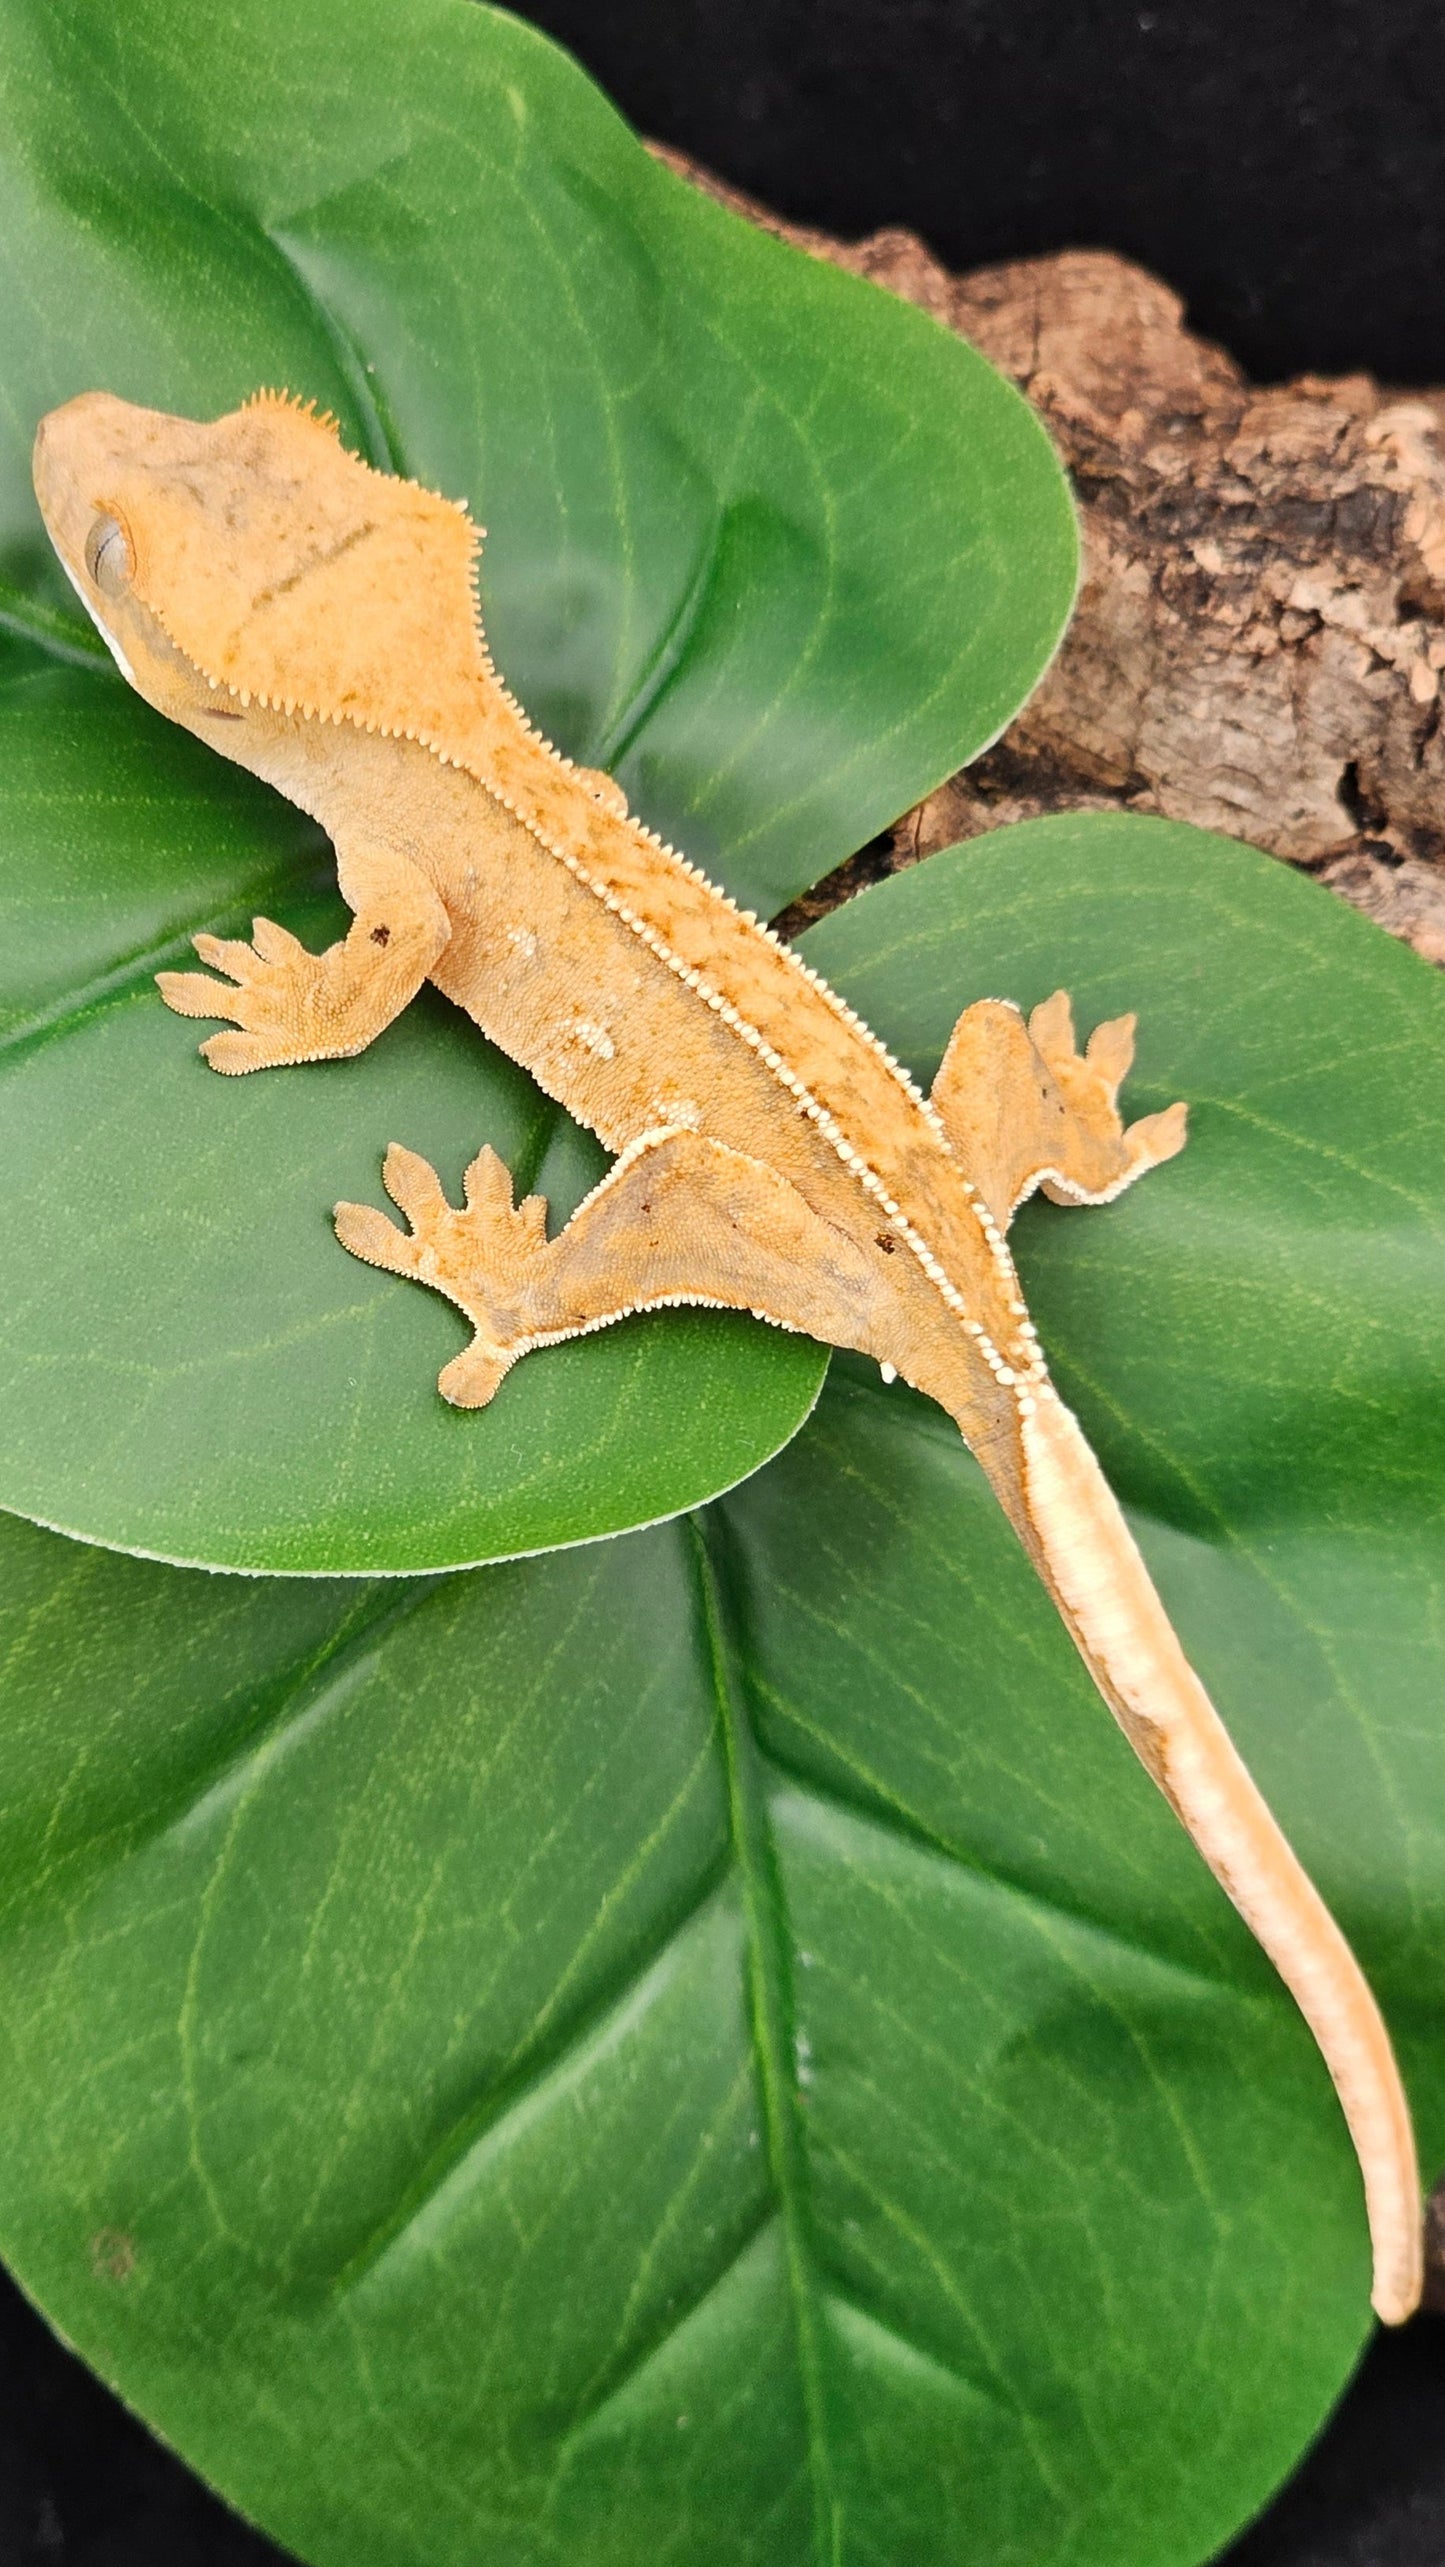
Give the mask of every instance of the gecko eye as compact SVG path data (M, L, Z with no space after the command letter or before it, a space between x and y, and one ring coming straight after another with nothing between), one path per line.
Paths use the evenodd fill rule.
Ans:
M92 581L102 594L113 597L121 595L129 585L132 573L130 547L123 528L113 516L101 516L94 523L87 538L85 548L85 564Z

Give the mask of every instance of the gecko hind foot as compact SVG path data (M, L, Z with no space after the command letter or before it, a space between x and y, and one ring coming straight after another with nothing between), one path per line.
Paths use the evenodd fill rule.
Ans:
M1072 1167L1042 1178L1042 1191L1051 1201L1064 1205L1105 1200L1182 1150L1187 1136L1187 1108L1180 1102L1125 1126L1117 1108L1117 1094L1133 1062L1137 1019L1132 1013L1096 1025L1081 1056L1077 1048L1070 998L1062 989L1033 1009L1027 1022L1030 1040L1054 1080L1095 1164L1076 1178Z
M1131 1014L1098 1024L1081 1055L1077 1047L1070 999L1060 990L1034 1008L1027 1020L1007 1001L984 999L965 1011L954 1030L931 1094L952 1146L997 1222L1006 1228L1021 1204L1037 1187L1059 1205L1106 1204L1148 1170L1176 1155L1186 1140L1186 1110L1181 1103L1124 1125L1116 1098L1133 1060L1135 1019Z
M476 1342L439 1377L442 1394L458 1406L484 1406L514 1362L529 1350L594 1332L635 1314L685 1302L747 1310L788 1328L873 1350L879 1321L879 1257L818 1215L790 1183L768 1165L690 1130L659 1127L630 1143L553 1239L546 1236L546 1204L536 1195L514 1206L510 1174L490 1149L482 1149L466 1172L464 1209L453 1208L428 1162L395 1145L386 1153L384 1184L410 1226L405 1231L373 1207L344 1203L335 1210L342 1245L369 1263L428 1284L451 1299L474 1323Z
M452 1301L471 1320L476 1332L472 1344L442 1370L437 1387L452 1405L470 1408L485 1406L528 1343L517 1296L547 1249L545 1199L534 1195L514 1206L510 1174L490 1146L482 1149L464 1172L464 1208L452 1206L433 1167L416 1153L392 1143L383 1162L383 1183L410 1226L406 1231L373 1206L343 1201L334 1208L335 1229L341 1244L362 1261L431 1286Z

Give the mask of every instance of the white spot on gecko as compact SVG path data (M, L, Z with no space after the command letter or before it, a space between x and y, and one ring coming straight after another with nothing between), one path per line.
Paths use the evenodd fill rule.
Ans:
M675 1096L666 1093L653 1097L646 1110L651 1123L658 1128L696 1130L701 1129L702 1115L700 1105L692 1098Z
M570 1030L570 1038L600 1059L610 1062L615 1056L616 1048L606 1028L591 1018L579 1017L574 1020Z

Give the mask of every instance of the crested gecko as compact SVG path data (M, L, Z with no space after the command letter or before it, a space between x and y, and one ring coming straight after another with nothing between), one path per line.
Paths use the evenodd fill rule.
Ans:
M962 1013L927 1097L848 1006L781 940L634 817L614 780L562 757L532 726L491 665L475 593L479 535L464 506L365 465L311 405L266 392L212 423L196 423L92 392L49 414L35 441L36 494L60 559L126 678L151 705L301 805L332 837L351 930L320 956L264 918L249 941L195 937L204 972L159 974L170 1008L230 1021L200 1047L213 1069L229 1075L359 1053L430 979L615 1155L610 1170L554 1238L539 1197L515 1204L508 1170L484 1147L468 1168L458 1209L424 1159L393 1144L382 1177L405 1228L368 1204L337 1205L337 1236L356 1257L447 1294L475 1332L438 1386L459 1407L484 1406L522 1355L637 1312L681 1302L738 1308L873 1358L945 1407L978 1459L1112 1714L1297 2000L1330 2069L1362 2168L1379 2316L1400 2322L1421 2294L1421 2201L1410 2117L1386 2030L1350 1947L1275 1822L1180 1646L1093 1451L1052 1386L1004 1236L1018 1207L1037 1187L1061 1205L1104 1204L1184 1145L1183 1106L1124 1125L1115 1101L1132 1056L1132 1018L1098 1025L1081 1054L1062 991L1025 1016L992 998Z

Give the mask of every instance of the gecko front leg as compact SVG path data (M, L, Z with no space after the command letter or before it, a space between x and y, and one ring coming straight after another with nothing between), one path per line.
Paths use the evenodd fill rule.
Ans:
M200 973L161 972L156 977L165 1003L181 1015L231 1017L236 1029L211 1036L200 1048L212 1068L229 1075L324 1058L350 1057L364 1049L407 1007L450 939L450 924L445 907L421 868L395 851L353 846L338 850L340 887L356 915L347 936L317 956L287 930L264 917L254 920L252 943L199 934L192 940L202 960L230 977L225 981Z
M342 1244L364 1261L428 1284L451 1299L474 1324L474 1342L440 1374L439 1389L456 1406L486 1405L513 1364L534 1348L598 1329L637 1311L683 1302L738 1308L829 1342L869 1350L880 1281L866 1253L809 1207L793 1185L761 1162L689 1131L662 1130L632 1144L553 1241L546 1237L546 1202L536 1195L514 1207L510 1175L496 1154L484 1147L465 1172L463 1209L452 1207L429 1163L395 1144L388 1150L382 1175L389 1194L408 1219L408 1233L370 1205L338 1204L335 1227Z

